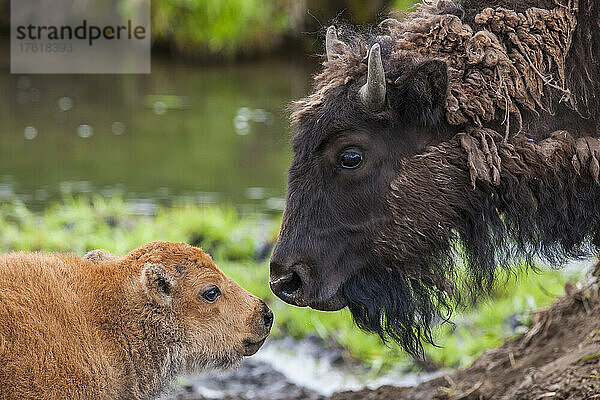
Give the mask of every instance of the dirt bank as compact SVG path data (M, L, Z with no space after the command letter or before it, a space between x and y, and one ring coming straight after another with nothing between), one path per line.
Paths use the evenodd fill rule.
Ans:
M467 399L487 400L552 399L600 399L600 294L597 286L577 290L569 284L566 288L567 295L558 299L550 308L536 312L534 326L526 333L509 341L500 347L486 352L468 368L453 373L424 383L416 387L404 388L385 386L375 390L363 390L356 392L344 392L333 395L329 400L414 400L445 399L450 400Z

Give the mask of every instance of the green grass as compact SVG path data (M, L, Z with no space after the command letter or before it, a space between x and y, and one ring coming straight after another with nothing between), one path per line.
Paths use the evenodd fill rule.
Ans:
M287 9L282 2L274 0L171 0L152 2L152 32L154 37L159 40L172 43L180 52L204 55L209 54L219 54L230 57L237 53L260 52L271 48L281 39L281 35L289 29L289 18Z
M338 2L336 13L316 0L308 0L299 12L290 1L272 0L158 0L152 2L152 32L155 39L170 46L183 54L198 56L216 56L230 58L237 55L266 53L271 50L283 41L294 35L298 35L293 22L294 18L307 19L314 14L320 15L323 8L330 12L322 15L325 24L338 13L344 14L344 18L350 21L372 21L387 12L410 9L417 0L394 0L382 3L383 9L376 10L367 2L349 0ZM303 33L300 37L308 41L313 40L309 34Z
M116 254L123 254L147 242L155 240L183 241L197 245L211 252L215 258L223 260L251 260L255 250L255 237L259 228L272 236L276 229L276 221L272 222L265 228L252 217L240 218L232 207L193 207L185 204L167 208L159 208L154 216L136 215L134 210L118 196L108 199L95 195L90 198L83 196L73 197L67 196L60 202L51 204L43 212L32 212L19 200L2 203L0 207L0 248L4 251L8 250L73 252L79 254L98 248L105 248Z
M396 0L392 1L392 9L397 10L411 10L413 7L417 2L416 0Z
M259 245L276 237L279 219L265 220L250 216L241 216L231 207L200 207L188 204L159 208L154 216L136 215L133 209L119 197L108 199L98 196L65 196L63 201L50 204L43 212L31 212L19 199L0 204L0 249L4 252L13 250L73 252L82 255L91 249L104 248L116 254L123 254L147 242L155 240L183 241L201 246L212 254L218 266L227 274L247 289L266 300L274 311L276 321L273 336L291 335L298 338L314 333L329 343L343 347L346 358L360 360L370 365L373 374L392 366L400 365L410 369L417 368L395 344L384 345L377 336L364 333L356 328L348 311L324 312L290 306L277 299L268 288L268 261L254 262L253 258ZM492 299L482 303L477 308L455 314L452 319L454 325L446 324L436 330L437 348L426 346L426 353L431 360L441 367L466 366L487 349L499 345L508 338L525 330L530 322L528 311L547 306L562 293L565 281L576 281L580 276L553 270L543 270L539 273L521 273L518 279L511 275L501 279ZM511 329L509 322L510 317L523 323L515 330Z

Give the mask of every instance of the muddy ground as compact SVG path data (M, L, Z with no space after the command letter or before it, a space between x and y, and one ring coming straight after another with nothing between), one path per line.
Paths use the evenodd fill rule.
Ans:
M507 342L500 347L487 351L469 367L428 381L417 386L405 388L392 386L383 386L374 390L348 391L334 394L330 397L324 397L313 391L291 384L284 379L273 379L274 375L259 365L248 365L265 385L249 391L243 390L248 374L242 374L238 383L240 390L236 395L228 395L225 399L267 399L296 400L320 399L337 400L415 400L443 399L448 400L491 400L600 399L600 294L597 284L580 290L569 284L566 288L566 295L560 298L549 308L535 313L533 326L529 331ZM202 400L206 398L180 387L180 391L169 398L181 400ZM231 384L231 378L226 378L227 382ZM282 385L276 392L272 390Z

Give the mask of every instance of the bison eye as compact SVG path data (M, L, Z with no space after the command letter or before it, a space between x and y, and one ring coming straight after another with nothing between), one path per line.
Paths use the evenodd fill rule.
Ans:
M221 294L221 292L219 288L215 286L212 287L206 290L201 294L203 298L207 301L212 303L212 302L216 301Z
M357 150L351 149L343 151L340 155L339 162L342 168L348 169L352 169L356 168L361 164L363 156L362 152Z

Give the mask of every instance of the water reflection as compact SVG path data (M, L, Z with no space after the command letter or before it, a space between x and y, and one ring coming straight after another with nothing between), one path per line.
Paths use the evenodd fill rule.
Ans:
M125 131L125 126L122 122L116 121L112 123L111 128L112 133L116 135L122 135Z
M252 123L264 124L269 125L273 124L274 118L273 114L262 109L256 109L252 110L247 107L243 107L238 110L237 114L233 120L234 126L238 135L248 135L251 131Z
M88 138L92 136L93 134L93 128L90 126L86 124L81 124L77 129L77 133L79 137L84 138Z
M73 104L72 99L66 96L63 97L62 97L58 100L58 104L60 111L69 111L73 106Z
M289 131L284 105L307 92L314 65L303 65L301 60L284 59L223 66L208 66L153 59L152 75L11 75L5 72L0 75L0 85L5 88L0 107L0 184L36 207L47 201L61 196L60 184L64 182L89 182L89 190L98 191L117 186L130 198L147 200L155 204L163 202L163 198L234 202L240 206L270 209L280 208L285 189L285 175L290 156L288 141ZM77 183L72 189L75 193L83 189Z
M38 134L38 132L36 128L32 126L27 126L24 130L24 135L25 139L30 140L32 140L36 138Z

